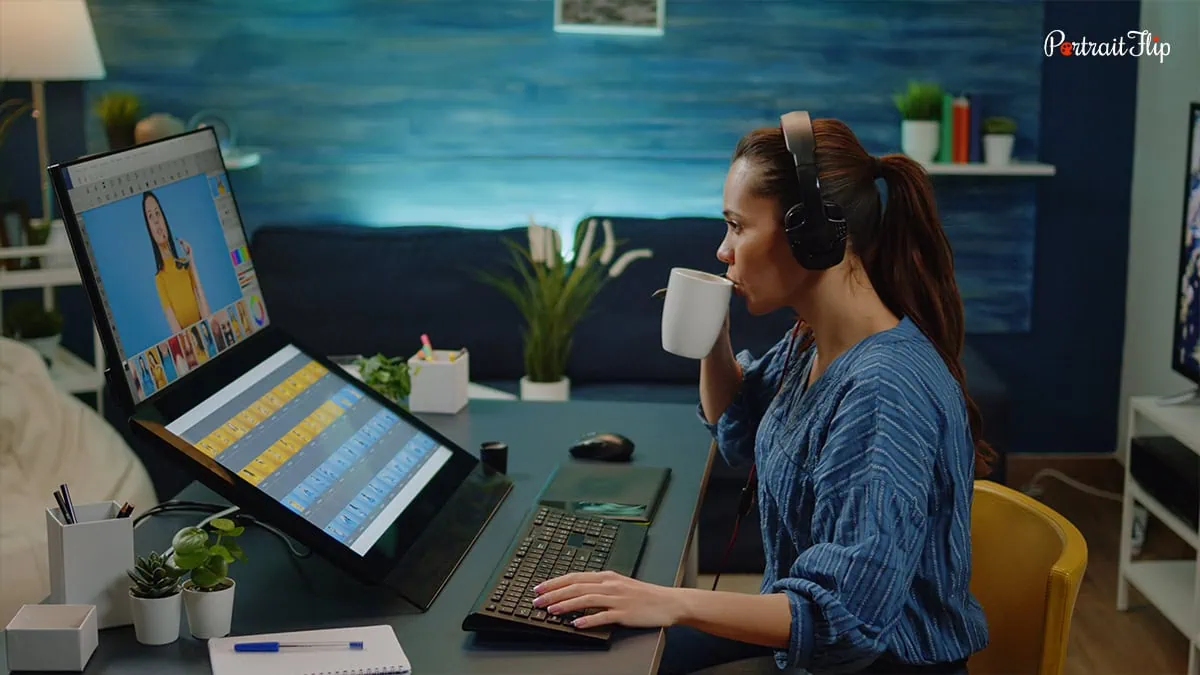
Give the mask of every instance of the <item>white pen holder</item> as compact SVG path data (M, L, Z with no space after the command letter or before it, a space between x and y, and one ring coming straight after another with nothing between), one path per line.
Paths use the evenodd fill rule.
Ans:
M68 524L57 506L46 510L50 587L49 604L95 605L98 629L132 625L131 605L128 593L130 584L126 571L134 566L134 543L132 517L116 518L121 506L116 501L74 505L77 523Z
M469 353L465 350L433 350L434 360L423 359L417 354L408 360L411 376L411 389L409 397L409 409L413 412L455 414L464 408L468 401L469 377Z

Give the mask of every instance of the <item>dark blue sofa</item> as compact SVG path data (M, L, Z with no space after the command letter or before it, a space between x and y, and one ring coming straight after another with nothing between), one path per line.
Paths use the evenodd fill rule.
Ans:
M473 381L516 393L523 372L518 313L505 298L473 276L476 271L508 272L511 259L503 239L526 243L526 228L487 230L437 226L371 228L343 225L267 225L253 232L251 250L271 319L326 354L410 354L418 348L420 333L428 333L435 344L469 348ZM664 352L660 343L661 302L650 294L665 285L672 266L723 271L714 254L725 230L723 221L703 218L651 219L611 218L621 251L649 247L653 257L636 261L607 285L576 332L568 368L572 399L698 402L698 363ZM717 460L701 513L700 570L714 570L727 540L746 471L732 469ZM970 348L964 356L969 390L983 408L989 431L1004 430L1008 407L1006 386ZM786 311L753 319L736 300L731 311L731 333L735 348L761 353L783 336L793 319ZM746 521L725 571L761 572L763 562L756 517ZM1003 449L1003 439L991 432L988 437Z

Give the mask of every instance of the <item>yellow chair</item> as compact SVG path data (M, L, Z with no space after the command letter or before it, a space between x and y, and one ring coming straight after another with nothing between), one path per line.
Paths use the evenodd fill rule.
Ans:
M1063 672L1074 606L1087 565L1087 544L1078 529L1060 514L1025 494L991 481L975 481L972 515L972 592L981 603L987 617L990 639L988 647L971 658L969 664L970 675L1059 675Z

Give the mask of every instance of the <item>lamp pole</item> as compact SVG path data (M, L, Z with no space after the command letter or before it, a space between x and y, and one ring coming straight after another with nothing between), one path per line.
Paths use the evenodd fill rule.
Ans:
M32 85L33 109L32 114L36 122L36 128L39 164L40 188L43 223L48 226L52 219L51 204L51 196L48 172L49 158L46 124L46 108L44 82L40 80L33 80Z

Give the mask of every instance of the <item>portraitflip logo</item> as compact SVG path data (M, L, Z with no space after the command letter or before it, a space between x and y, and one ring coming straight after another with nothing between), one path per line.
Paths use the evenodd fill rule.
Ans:
M1047 57L1057 55L1068 56L1095 56L1140 57L1144 56L1157 57L1161 64L1170 51L1170 43L1146 30L1138 31L1130 31L1125 35L1101 42L1090 40L1084 35L1077 40L1068 41L1064 31L1055 29L1049 32L1044 40L1044 52Z

